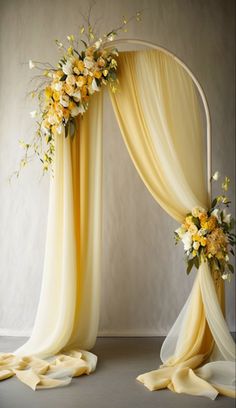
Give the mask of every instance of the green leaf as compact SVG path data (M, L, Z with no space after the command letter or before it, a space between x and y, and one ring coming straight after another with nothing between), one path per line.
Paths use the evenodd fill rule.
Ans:
M200 228L200 222L198 218L197 217L193 217L192 219L194 224L199 228Z
M194 262L194 266L198 269L199 269L199 259L197 256L193 258Z
M217 198L216 198L212 201L211 206L213 209L217 203Z
M231 273L234 273L234 266L230 264L228 264L228 267Z
M60 81L65 81L67 77L67 75L65 73L60 79Z
M193 259L190 259L188 262L187 270L186 271L189 276L189 272L190 273L193 266Z
M235 255L235 254L232 248L230 251L230 252L234 257Z
M75 49L72 50L80 57L81 60L81 56L79 52Z
M88 48L87 43L83 40L80 41L84 44L85 48L87 48L87 46Z

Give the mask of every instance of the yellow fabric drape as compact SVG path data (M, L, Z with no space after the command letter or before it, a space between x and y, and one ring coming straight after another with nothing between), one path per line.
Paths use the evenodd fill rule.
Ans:
M46 247L43 277L40 299L34 327L31 337L26 343L12 354L0 354L0 380L15 375L32 388L48 388L67 384L73 376L92 372L96 366L96 356L80 349L90 350L96 341L98 325L101 242L101 197L102 175L102 94L96 94L91 99L89 110L77 123L76 135L72 138L63 134L57 136L55 147L55 163L54 174L51 180ZM48 361L42 360L51 357L55 356Z
M119 57L119 72L120 90L114 94L110 93L115 113L126 145L136 168L148 189L156 200L172 217L181 222L187 213L194 207L199 206L207 208L209 203L207 194L204 167L205 160L202 122L197 94L192 80L180 65L171 57L160 51L124 52ZM164 364L160 369L139 376L138 380L151 390L169 387L172 391L205 396L214 399L219 392L225 395L234 396L234 370L235 350L234 343L226 325L219 303L223 298L223 281L216 283L218 295L207 263L201 265L196 277L193 289L188 300L176 322L162 346L161 357ZM201 366L212 357L215 361Z

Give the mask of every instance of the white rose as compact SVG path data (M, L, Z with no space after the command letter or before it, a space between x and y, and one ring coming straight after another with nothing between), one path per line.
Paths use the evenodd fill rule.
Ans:
M188 232L187 232L183 235L182 240L182 241L184 245L184 250L186 251L190 250L192 243L192 235Z
M72 117L76 117L80 112L80 110L78 106L76 104L76 107L75 105L71 111L71 115Z
M67 95L64 95L60 96L60 102L63 107L68 107L69 105L69 96Z
M58 118L56 114L54 114L49 116L48 117L48 122L52 125L56 124L57 122L58 124Z
M89 69L93 68L94 64L94 61L91 60L86 57L84 60L84 64L87 69Z
M72 95L75 101L78 102L81 100L81 93L78 89L78 91L74 92Z
M79 109L79 113L83 114L86 110L85 109L83 105L80 105L78 109Z
M66 79L66 83L69 85L73 85L71 86L75 85L76 80L74 75L68 75Z
M60 81L55 84L54 85L54 89L57 91L61 91L62 87L63 86L62 81Z

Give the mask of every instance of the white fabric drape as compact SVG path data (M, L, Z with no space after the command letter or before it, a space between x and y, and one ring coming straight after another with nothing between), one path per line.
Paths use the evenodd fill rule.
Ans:
M95 342L98 328L101 244L102 142L102 94L96 94L91 99L89 110L77 123L77 128L75 136L58 135L55 142L55 159L54 174L51 181L45 259L41 292L37 314L32 335L26 343L12 354L8 355L0 355L0 378L6 378L15 374L33 389L38 388L65 385L74 376L93 371L96 365L96 357L90 353L81 351L81 349L90 350ZM50 363L42 360L54 356ZM64 375L67 379L60 380Z
M205 162L202 121L200 113L199 101L192 80L182 67L170 56L161 51L123 52L119 59L119 71L120 89L118 93L111 95L114 109L127 147L137 169L144 182L156 200L170 215L181 222L185 216L194 207L199 206L207 208L209 200L206 189L206 182L204 174ZM142 382L151 390L167 387L173 391L206 396L214 399L219 392L225 395L235 396L234 387L235 375L234 370L235 348L223 316L219 302L223 305L223 282L218 280L214 281L207 264L202 264L196 276L193 289L185 306L162 347L161 356L164 366L158 370L139 376L138 380ZM216 356L216 348L221 361L216 361L199 368L211 357Z

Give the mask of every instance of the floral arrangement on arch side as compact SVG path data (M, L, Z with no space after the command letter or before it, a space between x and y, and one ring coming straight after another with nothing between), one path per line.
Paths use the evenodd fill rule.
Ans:
M226 279L230 281L232 272L234 274L234 268L230 261L229 254L235 255L233 248L236 243L236 235L232 232L235 222L231 215L227 210L231 201L226 197L225 193L228 189L230 179L227 176L222 183L223 195L219 195L212 201L211 208L207 211L206 209L197 207L193 208L191 213L187 214L183 224L175 231L175 237L176 243L183 241L187 264L187 274L189 274L193 266L198 269L202 261L208 261L212 270L217 271L222 279ZM216 172L211 179L215 181L219 179L219 172Z
M80 34L78 38L73 35L67 36L67 46L57 40L55 41L58 49L62 54L56 68L49 63L36 62L29 60L29 69L36 69L40 72L34 79L40 83L30 93L32 98L38 97L39 109L31 112L31 116L36 119L37 125L36 133L31 142L27 143L23 140L19 141L21 146L24 150L24 156L20 163L19 170L12 175L19 176L20 170L24 167L36 156L39 158L43 165L43 172L47 171L51 166L53 161L55 146L55 139L56 135L74 135L76 124L75 119L78 115L82 115L88 110L90 97L95 93L100 91L103 85L109 85L113 93L118 89L117 66L118 49L109 44L116 38L120 31L127 32L127 25L132 20L141 21L141 12L137 12L135 16L131 16L128 20L124 16L121 25L100 37L95 32L90 22L92 5L90 7L89 13L86 19L83 15L86 24L80 27Z

